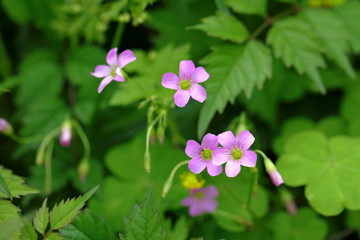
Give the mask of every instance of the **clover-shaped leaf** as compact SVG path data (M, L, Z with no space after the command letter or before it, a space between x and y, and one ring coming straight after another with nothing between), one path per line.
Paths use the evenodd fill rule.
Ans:
M322 133L318 131L306 131L298 134L289 139L285 147L285 151L278 161L277 166L279 171L283 176L285 183L291 186L301 186L305 185L305 194L311 206L318 212L324 215L329 216L336 215L342 212L344 208L353 210L360 209L360 203L359 199L360 193L360 189L352 183L360 182L360 139L351 137L339 136L328 138Z

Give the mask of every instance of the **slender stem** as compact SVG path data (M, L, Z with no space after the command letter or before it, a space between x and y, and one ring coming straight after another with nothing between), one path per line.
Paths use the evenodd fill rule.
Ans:
M251 202L252 200L253 194L257 192L258 178L258 171L256 167L252 167L254 168L251 168L252 175L251 184L249 190L249 192L246 204L247 208L250 209Z
M14 133L13 133L9 135L10 138L15 141L21 144L27 144L35 142L39 142L43 137L44 136L36 136L23 138L23 137L18 136Z
M252 222L245 219L241 218L237 216L222 210L216 210L211 214L219 216L224 217L231 220L236 222L247 227L252 227L253 225L253 223Z
M147 130L146 137L146 144L145 151L144 162L145 170L148 172L150 172L151 166L151 159L149 149L150 142L150 138L151 132L154 126L159 120L161 115L158 115L150 124Z
M54 141L50 141L47 147L45 155L45 193L50 194L52 190L52 156L54 145Z
M88 139L84 131L78 122L74 120L72 120L72 125L79 136L82 142L84 149L83 159L87 159L87 161L89 160L91 147Z
M138 86L138 87L143 93L147 98L151 98L150 94L145 90L141 84L134 80L129 77L128 74L124 73L126 72L121 72L123 73L124 76L125 74L124 78L126 75L126 79Z
M342 230L331 235L327 238L325 239L328 240L339 240L344 239L355 232L355 230L353 229L348 228L343 230Z
M119 46L119 45L121 41L124 30L125 24L120 22L119 22L115 31L115 33L112 40L112 46L115 47Z
M36 156L36 164L39 165L43 163L44 159L45 151L46 147L49 143L56 135L60 133L61 129L61 127L59 126L52 130L49 134L45 136L38 149Z
M168 192L170 189L172 185L172 184L175 174L180 167L189 163L189 160L186 160L179 163L174 167L165 183L163 189L162 193L162 197L165 197Z

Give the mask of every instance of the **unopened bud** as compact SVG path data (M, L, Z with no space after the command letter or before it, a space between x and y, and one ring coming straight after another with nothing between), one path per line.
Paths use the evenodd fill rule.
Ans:
M285 207L287 211L290 215L296 215L297 211L297 207L296 203L293 198L293 197L289 191L285 188L280 188L280 194L282 201L283 202Z
M79 176L81 182L85 182L87 177L90 170L90 168L89 161L85 159L83 159L78 166L78 170Z
M5 119L1 118L0 119L0 133L3 133L4 135L8 135L12 134L13 130L12 127Z
M161 126L160 125L157 129L157 137L160 144L163 144L165 136L165 132L163 127Z
M265 158L264 161L265 166L266 170L270 177L273 184L277 187L284 183L284 182L281 175L280 174L277 170L275 166L272 161L268 158Z
M71 128L71 124L70 121L65 121L62 127L61 134L59 141L60 145L64 147L68 147L70 145L72 134Z

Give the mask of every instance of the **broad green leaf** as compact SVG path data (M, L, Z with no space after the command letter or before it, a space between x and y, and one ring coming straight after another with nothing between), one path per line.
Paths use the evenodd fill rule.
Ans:
M280 240L290 240L288 239L297 240L304 240L302 239L311 240L320 240L325 239L328 231L328 227L325 221L317 216L310 208L301 208L295 216L292 216L287 213L283 212L276 213L269 221L269 225L273 234L273 239Z
M224 2L227 6L231 7L234 11L238 13L253 14L257 14L263 16L267 15L266 14L267 0L254 0L250 1L246 0L225 0Z
M258 41L252 40L243 46L237 45L226 45L215 48L210 55L203 59L203 63L206 64L206 70L210 73L210 78L206 83L206 88L208 97L202 107L198 124L198 136L202 136L206 130L211 120L216 112L222 112L229 101L233 103L238 94L242 91L244 91L246 96L250 97L255 86L261 88L266 78L270 78L272 73L272 62L270 50L264 45Z
M347 29L351 34L349 36L349 40L352 48L355 53L360 53L360 33L358 30L360 27L360 21L354 21L354 19L358 18L360 11L360 3L357 1L348 1L348 3L343 5L340 7L335 9L335 11L341 18L344 22Z
M23 240L37 240L37 234L34 228L30 223L26 223L24 227L22 228L21 233L20 239Z
M68 199L67 201L63 201L59 204L55 206L52 210L50 214L50 226L51 230L53 230L61 228L67 225L78 215L80 210L85 204L88 199L95 193L98 188L98 186L96 186L82 196L75 199Z
M10 202L9 201L0 199L0 239L13 240L17 240L20 234L20 231L22 226L22 222L18 213L21 210L15 206Z
M125 220L125 237L121 240L165 240L165 235L163 230L161 221L160 216L158 211L155 207L154 202L152 196L152 188L147 193L147 194L144 200L140 206L136 205L130 218Z
M9 222L15 219L18 219L19 217L18 212L20 212L20 209L19 209L7 200L1 200L0 198L0 226Z
M358 147L360 143L360 139L351 137L339 136L333 137L328 139L324 134L318 131L306 131L298 134L289 139L285 147L284 155L283 153L277 163L278 170L282 173L283 178L286 184L292 186L301 186L305 185L305 195L308 200L310 205L318 212L324 215L329 216L337 215L342 212L344 208L352 210L360 209L360 201L358 201L360 189L352 183L360 181L360 150Z
M22 178L16 175L12 174L11 170L4 169L0 164L0 172L2 176L10 191L12 197L18 197L30 194L34 194L40 192L36 189L28 186L24 184L25 180ZM0 198L4 198L9 197L1 191L0 192Z
M43 203L41 208L36 212L34 219L34 226L38 232L44 235L48 224L49 222L49 211L47 205L47 199L45 199Z
M317 85L323 94L326 90L320 76L318 69L326 66L322 53L322 47L311 27L303 20L297 17L290 17L283 20L277 21L270 30L267 37L267 42L273 47L276 58L281 58L287 67L293 66L299 74L307 74Z
M354 70L347 55L346 55L349 51L349 42L351 33L348 30L346 26L340 17L331 10L321 9L311 9L311 10L302 11L301 15L305 21L309 23L320 38L323 46L325 47L328 57L334 61L340 68L344 70L347 75L352 78L357 77Z
M5 11L13 21L14 21L21 24L27 23L32 17L33 16L29 6L28 1L24 0L2 0L1 2L3 7Z
M234 42L241 43L245 41L249 37L249 33L245 25L241 22L235 17L233 15L221 12L218 12L216 15L207 17L200 20L202 23L190 27L190 29L196 29L204 31L207 35L218 38L224 40L229 40Z
M5 180L2 176L1 169L0 170L0 192L1 192L7 196L5 197L12 198L12 196L9 188Z
M58 234L58 233L53 232L49 234L45 239L46 240L63 240L65 239Z
M108 228L104 220L98 217L90 211L91 210L86 209L70 224L64 228L60 229L60 235L66 239L69 240L109 240L114 239Z

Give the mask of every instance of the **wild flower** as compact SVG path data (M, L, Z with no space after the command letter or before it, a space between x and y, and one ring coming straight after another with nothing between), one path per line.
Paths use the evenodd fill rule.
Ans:
M72 135L71 126L70 122L66 120L62 126L61 133L60 137L59 142L62 147L68 147L70 144Z
M2 118L0 118L0 133L4 133L5 134L9 132L9 130L10 132L12 128L11 126L8 122L8 121Z
M218 203L216 199L215 199L219 194L219 193L215 186L211 185L203 188L191 189L190 192L190 196L182 200L181 203L184 206L188 206L189 208L189 215L195 217L193 216L198 216L203 214L207 212L210 213L215 211L218 205Z
M206 81L210 77L203 67L199 67L195 68L194 62L190 60L180 61L179 72L179 77L173 73L165 73L162 78L162 85L166 88L177 90L174 96L174 100L175 104L179 107L183 107L189 102L190 96L194 99L199 102L204 102L207 97L206 91L199 83Z

